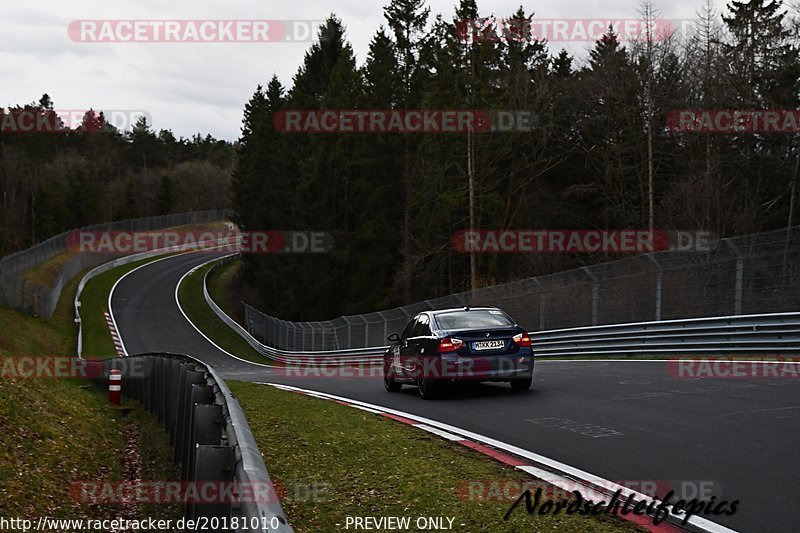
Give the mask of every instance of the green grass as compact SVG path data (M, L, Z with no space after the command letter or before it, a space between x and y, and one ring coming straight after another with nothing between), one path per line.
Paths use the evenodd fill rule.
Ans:
M74 379L23 379L0 376L0 516L29 518L47 515L62 518L112 518L119 515L120 506L111 504L88 505L75 498L70 491L73 482L118 480L122 472L124 413L108 404L106 391L98 389L86 381ZM64 287L53 317L47 322L10 309L0 308L0 358L15 356L59 356L74 357L76 329L73 319L73 302L78 282L86 272L82 272ZM153 418L134 403L126 403L131 412L128 416L137 426L142 435L140 447L143 477L158 480L175 479L168 437ZM142 512L157 517L180 516L181 508L160 505L156 508L143 508Z
M212 298L226 314L241 324L242 320L243 310L241 304L235 296L234 285L243 267L243 263L241 259L236 259L210 272L208 276L207 282L209 294Z
M169 435L159 423L156 418L140 408L134 408L128 416L138 426L140 434L141 479L159 481L180 479L180 467L173 465L172 461L173 451L169 441ZM183 516L184 508L182 504L168 504L150 503L143 505L141 510L144 516L152 517L160 519L170 519L177 520ZM139 406L136 402L129 401L126 405Z
M75 254L72 250L66 250L43 262L24 273L24 278L28 281L35 284L43 286L52 286L64 264L72 258Z
M346 516L454 516L455 531L564 531L573 532L596 531L639 531L633 524L606 517L530 515L518 508L507 522L502 520L514 497L508 501L479 503L470 501L458 492L469 480L532 481L525 473L492 460L463 446L386 418L327 401L282 391L266 386L242 382L229 382L229 386L242 405L275 485L284 488L283 508L291 525L298 531L331 531L342 529ZM303 487L317 487L319 496L315 502L295 495L306 494Z
M165 256L143 259L105 272L87 282L81 295L81 315L83 330L83 357L89 359L96 358L103 359L116 356L116 350L104 314L108 307L108 296L114 284L123 276L140 266L164 257Z
M200 268L184 279L178 291L179 302L184 311L193 323L216 344L228 352L249 361L265 364L270 364L270 360L256 352L247 342L217 317L207 304L203 294L203 280L206 273L213 265L213 262Z
M86 273L82 272L71 281L64 286L61 296L52 318L47 321L32 317L15 310L0 307L0 355L66 355L71 356L75 354L76 334L74 319L73 301L79 279Z
M109 506L87 506L69 495L72 482L118 479L120 472L120 460L123 447L121 414L110 406L99 390L78 388L81 382L76 380L37 379L19 380L3 379L0 383L0 474L3 495L0 499L0 516L32 517L46 515L73 518L106 515L114 510Z
M67 249L30 269L24 273L25 279L33 283L44 286L52 286L64 264L78 253L78 249ZM217 222L213 223L189 225L172 227L161 230L154 230L149 233L154 233L170 231L221 231L227 229L227 224L223 222Z

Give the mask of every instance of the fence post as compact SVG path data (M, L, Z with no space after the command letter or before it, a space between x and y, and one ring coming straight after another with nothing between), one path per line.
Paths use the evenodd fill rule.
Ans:
M347 347L351 346L352 344L352 326L348 317L344 316L343 318L347 324L347 341L346 343Z
M598 305L599 291L598 278L594 274L588 267L585 266L580 268L589 276L592 281L592 325L594 326L598 325Z
M538 278L532 278L532 280L539 290L539 330L544 332L545 326L546 299L546 293L547 291L539 280Z
M723 239L736 256L736 279L735 288L734 311L734 315L742 315L743 283L744 257L738 247L728 238L725 239Z
M384 327L383 328L383 334L381 338L382 342L385 342L389 333L388 332L388 321L382 312L379 311L377 314L381 319L383 323Z
M663 270L660 264L653 255L652 253L645 254L645 255L651 263L655 266L656 270L655 302L655 321L661 321L662 317L662 292Z

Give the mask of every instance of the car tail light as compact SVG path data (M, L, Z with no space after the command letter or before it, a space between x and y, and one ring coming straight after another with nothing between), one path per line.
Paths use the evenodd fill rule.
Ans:
M513 339L514 343L519 347L531 347L532 343L531 339L528 333L521 333L514 336Z
M463 341L459 339L453 338L445 338L440 341L438 349L439 353L445 353L457 351L459 349L463 346Z

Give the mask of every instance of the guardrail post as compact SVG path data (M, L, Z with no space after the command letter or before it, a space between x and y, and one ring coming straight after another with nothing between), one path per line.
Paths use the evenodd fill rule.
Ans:
M727 238L722 240L729 246L736 256L736 278L734 304L734 315L742 315L742 309L743 287L744 257L739 249L730 239Z
M199 404L209 404L213 402L214 396L212 387L204 384L192 384L190 393L187 413L184 424L184 433L186 436L186 444L183 450L182 467L181 476L182 480L187 480L193 468L192 461L194 457L194 448L196 443L192 439L197 425L197 421L194 417L195 409Z
M182 386L179 392L179 402L176 420L176 434L173 458L173 464L178 465L183 459L183 451L187 444L188 438L188 418L191 411L191 399L192 385L201 384L204 380L204 374L193 369L194 365L186 365L192 368L187 370L182 377ZM186 465L182 463L182 469L186 469Z
M168 361L161 357L155 358L155 380L157 384L156 399L156 415L159 422L163 424L165 416L165 405L166 401L165 396L165 369L168 364Z
M170 434L170 440L173 445L174 443L175 414L177 410L177 393L176 389L180 379L180 374L181 364L179 360L171 358L168 362L168 370L166 383L165 420L165 428Z
M151 407L152 401L152 394L155 387L151 379L143 379L142 404L147 411L152 411ZM153 362L149 356L142 356L142 367L144 375L148 377L152 375Z
M663 270L660 264L653 255L652 253L644 254L656 268L655 304L655 321L661 321L662 317L662 292Z
M171 394L170 419L170 441L174 448L176 444L180 405L181 403L182 392L185 388L186 378L186 373L190 367L189 363L179 362L177 369L177 373L174 377L174 385Z
M193 406L193 418L194 422L191 437L191 445L192 456L191 463L193 469L194 467L196 445L220 445L222 434L223 414L221 405L211 403L207 404L202 403L198 403Z
M598 310L599 288L598 279L592 271L587 267L582 267L582 270L589 276L592 281L592 325L594 326L598 325Z
M235 458L234 449L229 446L197 445L195 452L195 467L190 477L191 482L207 483L211 480L220 485L233 482L233 470ZM232 502L228 501L212 502L191 502L187 502L186 514L188 518L193 519L200 517L213 518L211 517L225 518L229 517L231 513ZM229 492L222 490L217 490L210 493L222 496ZM193 494L202 494L209 491L197 490Z
M149 412L156 415L159 408L159 393L160 385L157 378L157 364L159 357L147 356L148 363L147 367L148 375L148 379L147 381L151 383L149 402Z

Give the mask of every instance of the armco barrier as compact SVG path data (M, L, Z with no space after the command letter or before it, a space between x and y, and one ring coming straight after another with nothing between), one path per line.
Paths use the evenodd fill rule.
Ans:
M62 265L52 286L48 287L35 284L25 279L25 272L67 250L70 235L77 231L150 231L186 225L214 223L229 220L233 212L222 210L211 210L116 221L79 228L52 237L28 249L20 251L0 259L0 306L14 308L31 315L47 319L51 318L64 286L80 272L85 269L108 261L121 255L105 253L77 253L71 257Z
M366 364L377 364L381 362L385 347L375 347L346 350L295 352L277 349L266 345L260 342L221 309L211 297L208 291L207 284L208 275L214 270L236 258L238 254L232 254L220 260L211 260L215 264L205 272L203 283L203 288L205 301L216 315L246 341L257 352L272 360L286 363L323 362L330 365Z
M800 312L788 312L644 322L572 328L531 332L535 356L542 357L671 354L753 354L800 353ZM339 362L379 362L388 346L378 346L353 350L311 351L297 352L277 349L263 344L221 310L210 296L204 279L204 294L206 301L219 318L246 340L257 351L272 359L284 362L301 362L305 360ZM220 260L205 274L233 259L237 256L233 254Z
M536 356L657 354L755 354L800 353L800 312L746 315L624 324L545 331L531 333Z
M243 411L223 380L206 364L189 356L169 354L150 354L87 363L103 365L96 381L106 388L111 369L122 370L122 395L140 402L169 431L175 465L181 464L181 482L234 483L233 501L190 502L185 505L186 517L190 519L207 518L210 525L216 519L221 526L212 530L223 531L223 524L234 524L233 531L288 533L294 531L288 524Z
M155 250L125 256L102 264L85 274L78 285L74 301L74 310L75 320L78 330L76 348L76 354L79 359L82 357L82 320L80 312L80 308L81 304L80 299L82 292L87 282L103 273L123 265L132 263L137 261L183 250L186 250L189 246L178 247L168 250L163 249ZM209 241L207 245L218 244L221 246L231 244L226 240L217 240L215 241Z
M388 333L401 332L407 321L421 311L468 306L496 306L502 308L532 333L597 326L716 317L800 312L800 226L792 228L708 242L688 249L674 249L639 255L443 296L381 311L339 317L322 321L288 321L267 315L245 304L243 326L259 341L273 347L291 352L343 350L378 346L384 343Z

